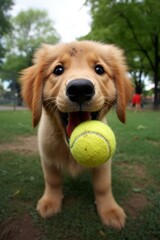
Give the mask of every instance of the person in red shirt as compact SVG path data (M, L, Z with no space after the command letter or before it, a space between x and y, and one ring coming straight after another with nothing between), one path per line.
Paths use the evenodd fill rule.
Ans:
M133 95L132 102L132 106L135 107L135 111L138 112L136 111L141 111L142 95L141 97L142 93L142 90L141 85L137 83L136 86L135 90L135 94Z

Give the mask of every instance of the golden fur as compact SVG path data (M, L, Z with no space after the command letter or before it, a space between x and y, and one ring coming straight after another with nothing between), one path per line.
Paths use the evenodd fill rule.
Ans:
M23 70L21 78L22 86L22 94L25 101L32 111L33 125L35 127L39 123L38 137L39 149L45 182L45 191L38 203L37 208L41 216L45 218L50 217L60 211L63 197L62 190L62 185L61 172L66 171L74 176L86 168L79 165L73 158L69 150L66 138L66 132L61 118L60 113L82 112L98 112L97 120L105 121L105 115L116 102L116 107L117 115L120 121L125 122L125 111L127 102L130 96L131 86L127 76L127 70L122 50L112 45L106 45L91 41L82 41L80 42L74 42L67 44L59 44L54 46L50 45L44 45L36 52L33 62L33 66ZM124 227L126 217L124 211L116 202L112 194L111 179L111 160L101 166L94 168L90 170L93 177L93 187L95 195L95 200L98 212L102 221L106 225L111 226L119 229ZM88 101L84 101L82 105L70 100L66 93L66 88L71 81L78 79L87 79L93 84L95 92L94 96ZM95 66L102 66L105 72L99 75L95 70ZM58 66L63 67L63 73L56 75L54 70Z

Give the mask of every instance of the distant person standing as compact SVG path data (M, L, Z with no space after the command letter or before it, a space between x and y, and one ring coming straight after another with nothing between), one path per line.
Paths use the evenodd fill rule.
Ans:
M132 106L136 108L135 109L136 112L141 111L142 97L142 88L140 84L141 83L137 83L135 89L135 94L133 95L132 102Z

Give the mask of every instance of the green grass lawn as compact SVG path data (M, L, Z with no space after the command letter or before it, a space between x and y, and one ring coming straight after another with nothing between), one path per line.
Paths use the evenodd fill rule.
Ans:
M10 142L14 141L17 137L18 136L28 136L31 134L35 133L35 130L33 130L32 125L31 113L28 111L0 111L0 144L6 142Z
M124 125L119 122L113 110L108 116L108 122L114 131L117 139L117 147L116 152L113 158L112 176L113 180L113 190L115 198L125 210L128 216L126 226L123 230L119 231L113 230L103 226L100 221L95 209L91 178L89 173L84 173L74 180L68 176L64 176L64 201L62 211L54 217L48 220L44 220L39 217L35 209L37 201L43 192L44 186L43 177L40 165L38 154L33 152L14 151L8 145L21 144L17 139L21 137L25 138L35 134L37 130L33 130L31 124L31 115L29 111L2 111L0 114L0 142L1 146L8 146L0 151L0 240L86 240L144 240L156 240L160 239L160 112L147 111L139 113L127 111L127 123Z

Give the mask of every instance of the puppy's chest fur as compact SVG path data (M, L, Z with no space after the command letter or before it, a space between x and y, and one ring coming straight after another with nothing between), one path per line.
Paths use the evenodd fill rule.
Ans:
M71 154L68 143L67 143L64 132L62 132L61 128L57 128L57 126L54 122L55 119L52 121L48 115L43 111L38 131L38 143L40 154L43 155L48 156L46 155L52 156L52 160L50 160L44 159L46 165L47 162L48 166L50 166L54 165L55 166L64 173L66 171L73 176L75 176L85 169L85 168L79 165L74 159Z

